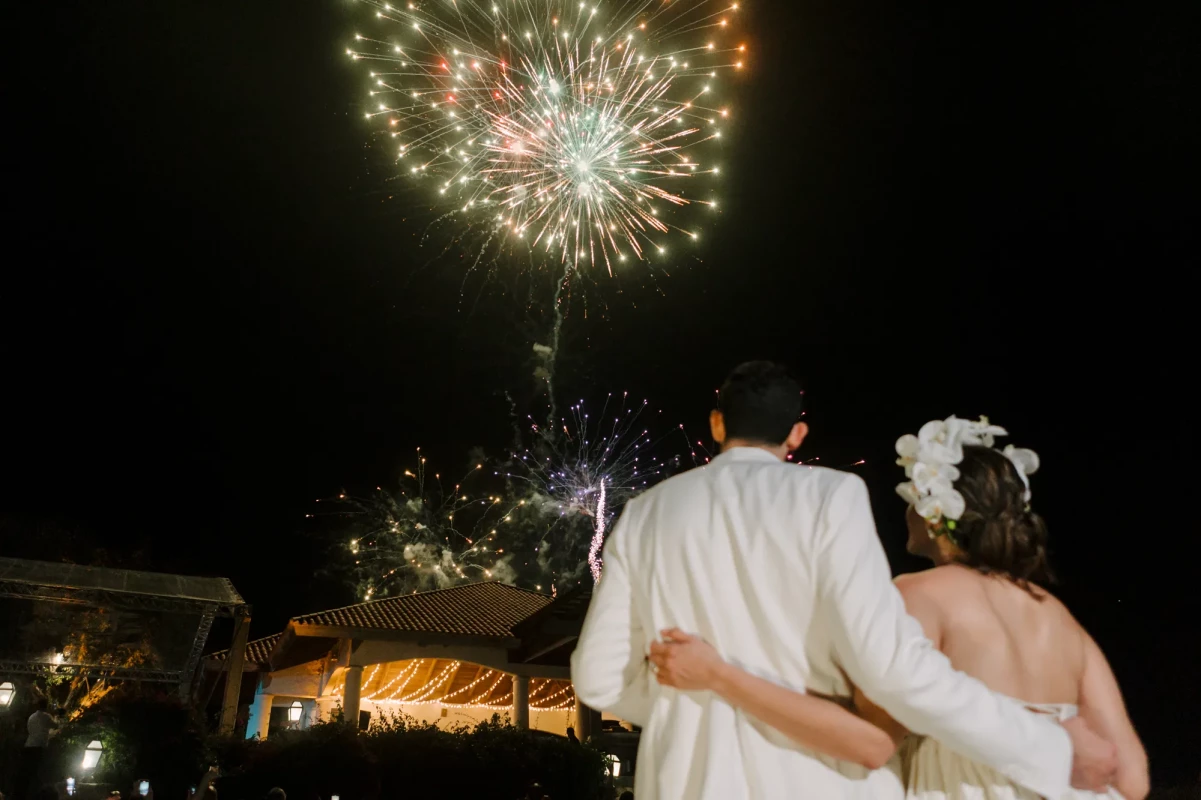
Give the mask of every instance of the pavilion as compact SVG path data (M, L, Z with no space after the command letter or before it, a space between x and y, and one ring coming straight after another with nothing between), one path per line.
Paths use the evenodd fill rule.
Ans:
M363 727L398 713L440 725L474 724L505 713L516 726L562 735L572 725L582 740L602 730L601 714L580 706L570 684L569 659L591 596L590 586L554 597L495 582L483 582L363 603L292 618L283 632L247 643L247 671L258 678L246 728L246 738L266 738L271 731L305 727L339 713ZM208 656L206 668L221 671L229 651Z

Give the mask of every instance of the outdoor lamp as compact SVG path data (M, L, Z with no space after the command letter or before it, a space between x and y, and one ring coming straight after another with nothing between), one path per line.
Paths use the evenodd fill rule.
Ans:
M288 717L289 721L295 723L301 721L302 711L302 705L300 701L294 701L288 709Z
M15 694L15 689L13 683L5 681L7 682L0 683L0 707L6 707L10 705Z
M92 740L88 745L85 751L82 763L82 769L87 770L95 769L102 755L103 747L100 741Z
M609 754L609 758L611 759L611 771L612 777L617 778L621 776L621 762L618 756L614 754Z

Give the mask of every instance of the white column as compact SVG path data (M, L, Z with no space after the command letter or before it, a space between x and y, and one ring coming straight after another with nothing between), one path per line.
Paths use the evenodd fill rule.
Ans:
M317 722L320 715L320 710L316 700L304 700L302 703L302 710L301 728L306 729L311 727Z
M512 679L513 689L513 725L519 729L529 730L529 676L514 675Z
M361 687L363 667L352 665L347 670L344 693L343 712L346 720L356 729L358 728L361 699Z
M273 695L263 693L260 688L255 695L249 714L245 737L250 740L256 737L262 740L266 739L268 735Z

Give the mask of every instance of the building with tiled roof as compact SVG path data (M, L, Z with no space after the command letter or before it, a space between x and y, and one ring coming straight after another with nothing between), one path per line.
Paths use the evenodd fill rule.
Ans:
M568 660L591 594L583 589L556 598L499 583L488 582L366 602L292 618L283 632L247 643L247 667L258 681L247 725L247 737L265 737L270 731L288 727L303 727L315 720L342 715L366 725L399 713L438 725L469 724L506 714L514 724L561 734L572 725L584 736L601 725L597 714L578 707L570 682ZM228 659L227 651L208 656L207 668L220 672Z
M255 671L268 667L270 655L275 645L283 634L275 634L259 639L250 641L246 643L244 671ZM207 658L210 668L219 668L227 662L230 653L229 649L210 654Z
M294 618L291 625L309 632L305 635L320 635L311 632L329 629L364 631L386 631L453 636L512 638L512 627L553 602L550 596L495 582L462 585L446 589L377 600Z

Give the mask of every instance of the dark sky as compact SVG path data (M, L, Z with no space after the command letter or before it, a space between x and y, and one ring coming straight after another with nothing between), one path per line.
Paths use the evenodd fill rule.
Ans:
M1044 457L1034 499L1049 523L1064 596L1112 657L1161 775L1197 773L1197 565L1194 475L1195 350L1186 277L1196 270L1196 86L1184 82L1185 21L1162 9L1062 4L1034 9L980 4L755 2L742 20L751 49L723 151L723 212L694 259L658 275L600 276L570 303L560 370L564 396L592 398L627 389L701 433L713 390L731 365L753 356L786 360L805 378L813 432L806 452L834 464L864 458L883 537L898 569L908 570L891 448L896 437L937 416L987 414ZM530 394L533 342L545 339L549 290L502 270L494 281L465 277L462 257L417 246L432 212L426 194L408 191L373 144L361 113L364 76L342 53L365 12L347 0L140 3L62 0L23 34L25 55L7 74L8 245L3 296L3 552L54 557L31 521L80 528L98 545L123 555L149 546L149 563L162 569L229 576L256 609L255 636L277 631L287 617L346 599L312 578L323 556L303 521L318 496L393 480L419 445L450 469L464 464L469 446L501 447L510 435L503 391Z

